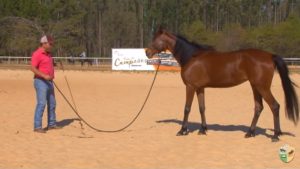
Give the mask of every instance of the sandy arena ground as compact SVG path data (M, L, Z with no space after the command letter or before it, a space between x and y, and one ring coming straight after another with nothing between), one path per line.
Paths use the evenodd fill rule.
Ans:
M245 139L244 136L252 120L254 104L250 87L248 82L234 88L220 89L206 89L206 114L209 130L207 136L197 135L200 119L196 97L195 97L190 117L189 128L192 132L187 136L180 137L176 136L182 121L185 96L185 88L178 72L160 72L149 100L140 116L134 124L123 132L115 133L100 133L89 129L85 124L82 128L78 119L57 91L57 116L58 124L64 127L60 130L50 131L45 134L38 134L33 132L33 119L35 104L35 92L33 87L32 72L25 70L0 70L0 169L14 168L37 169L81 169L85 168L92 169L100 168L107 169L117 169L121 168L132 169L187 169L200 168L219 169L224 168L228 169L237 168L255 169L300 168L300 129L290 121L285 118L283 93L281 84L278 74L275 75L272 86L273 93L280 104L281 127L285 135L281 136L281 141L272 144L270 137L273 133L273 118L269 107L265 104L265 108L259 120L257 130L257 137ZM125 72L67 71L68 72L57 71L55 81L64 93L70 98L64 78L64 74L67 75L77 107L84 118L97 128L111 130L120 128L127 124L137 113L143 103L153 77L155 73L139 72L132 73ZM289 163L284 163L279 159L278 150L283 144L288 144L296 148L295 159ZM300 86L300 74L292 74L291 78ZM46 116L45 112L43 125L46 126ZM300 97L300 89L296 88L297 93Z

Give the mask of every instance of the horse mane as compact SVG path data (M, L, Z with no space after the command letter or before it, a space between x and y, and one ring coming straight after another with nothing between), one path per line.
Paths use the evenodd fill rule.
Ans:
M176 56L180 56L179 61L180 61L180 65L185 65L189 60L191 58L198 52L201 50L215 50L212 46L206 45L202 45L195 42L191 42L189 41L184 37L180 35L176 35L176 44L174 50L174 55Z

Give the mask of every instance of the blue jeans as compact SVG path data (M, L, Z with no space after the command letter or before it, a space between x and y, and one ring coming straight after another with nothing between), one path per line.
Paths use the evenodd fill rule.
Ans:
M34 122L34 129L42 128L42 121L43 113L45 109L45 108L47 104L48 122L48 126L55 126L56 124L56 115L55 113L56 103L54 91L53 82L35 78L34 81L34 85L36 92L37 104L35 109Z

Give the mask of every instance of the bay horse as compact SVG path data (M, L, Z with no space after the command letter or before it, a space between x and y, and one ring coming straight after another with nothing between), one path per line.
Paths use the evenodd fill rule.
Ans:
M188 134L188 119L195 92L198 100L201 118L201 126L198 134L206 134L207 130L207 126L205 114L205 103L204 96L206 87L217 88L224 88L236 86L244 82L249 81L254 95L254 116L250 127L248 131L245 135L246 138L255 136L255 129L260 115L263 109L263 103L262 99L264 99L272 111L274 124L274 134L271 141L278 141L279 137L282 133L280 126L279 113L280 106L272 94L270 89L274 73L276 69L278 70L281 80L285 97L285 105L286 117L296 125L299 119L299 112L298 99L294 88L295 84L290 80L289 73L287 66L281 57L259 49L246 49L228 52L221 52L217 51L212 47L198 44L187 40L181 36L173 34L161 28L155 34L151 43L145 52L149 59L155 54L168 50L171 52L181 67L181 77L186 87L186 99L184 109L184 113L183 122L180 131L176 134L179 136Z

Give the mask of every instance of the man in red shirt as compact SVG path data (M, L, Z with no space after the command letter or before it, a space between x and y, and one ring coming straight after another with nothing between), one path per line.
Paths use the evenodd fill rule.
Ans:
M54 77L54 68L53 59L51 53L50 54L53 44L53 38L50 36L43 36L40 40L40 46L37 50L33 52L31 60L31 70L34 74L34 85L36 92L37 104L35 109L34 122L34 132L42 133L46 133L46 130L52 129L56 129L61 128L56 125L56 115L55 111L56 105L56 101L54 91L53 81ZM48 120L48 125L46 129L42 129L42 121L43 113L45 108L47 104Z

